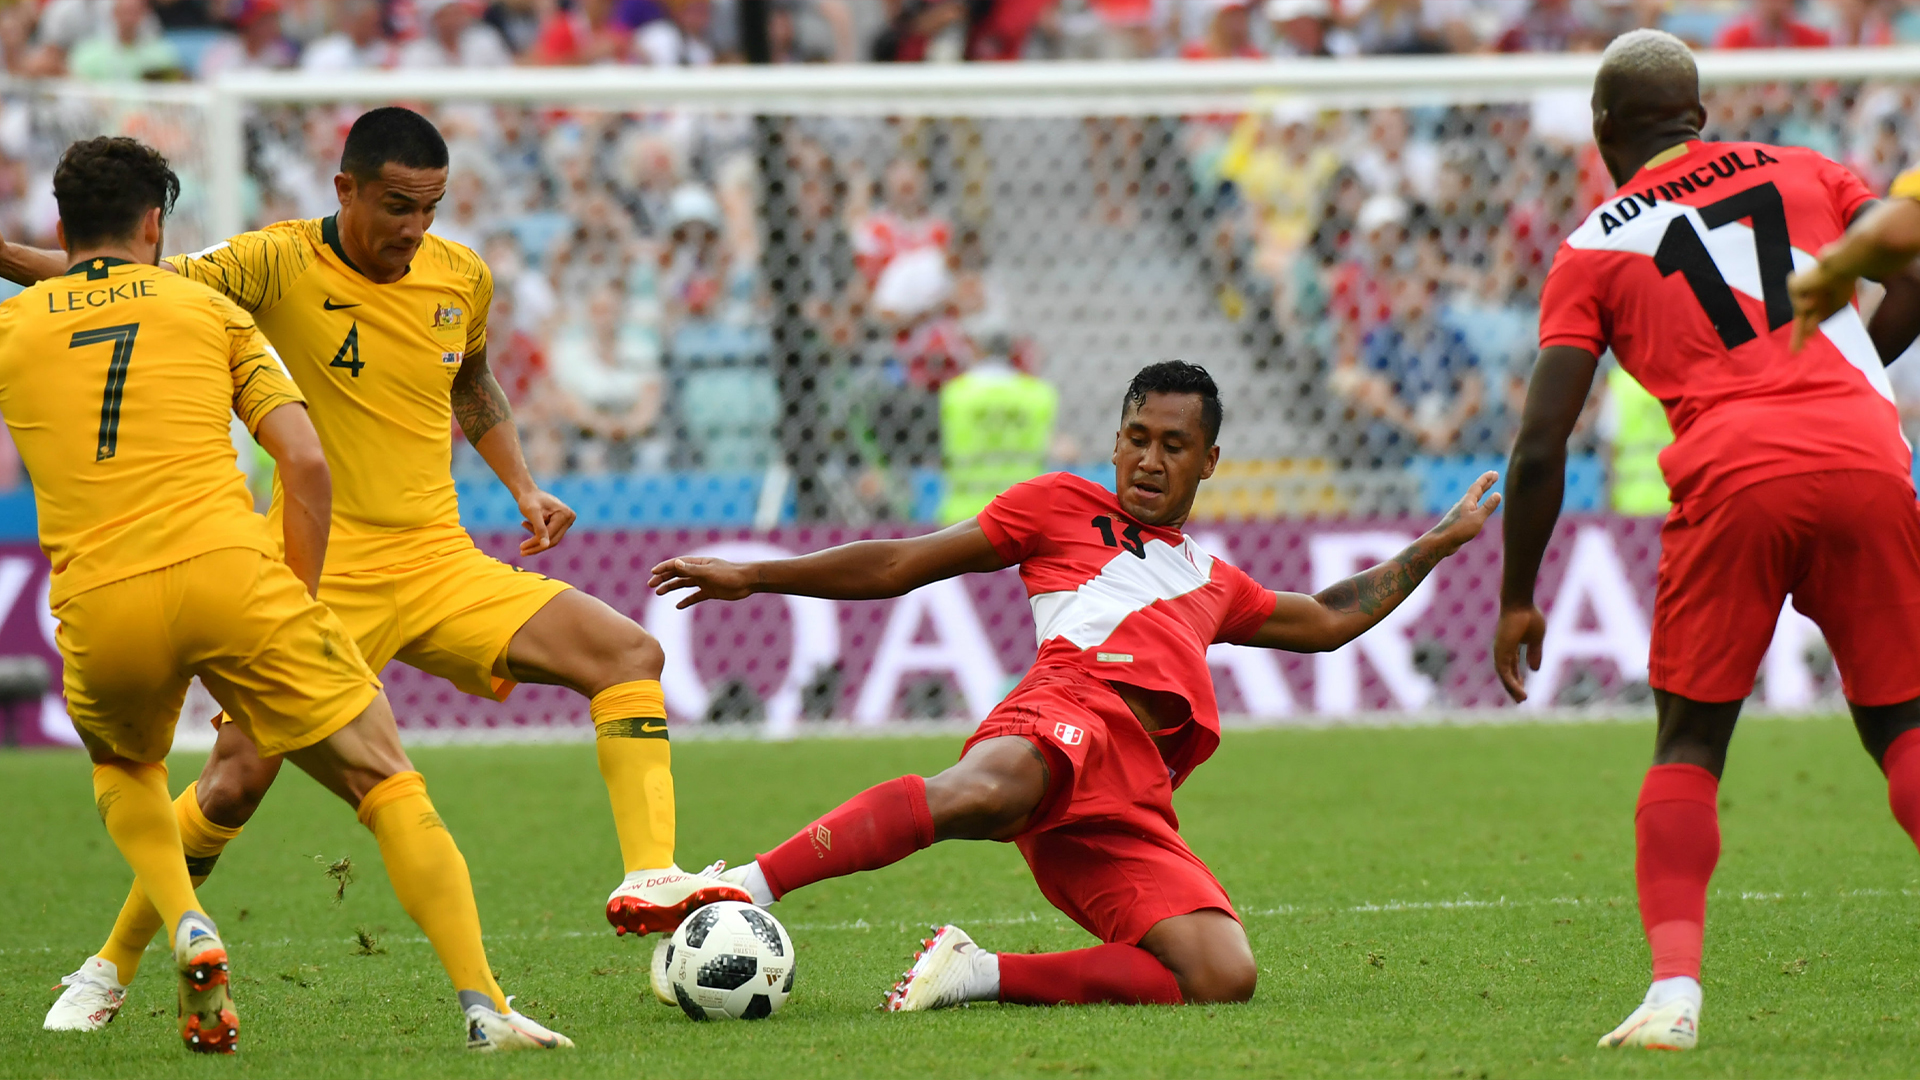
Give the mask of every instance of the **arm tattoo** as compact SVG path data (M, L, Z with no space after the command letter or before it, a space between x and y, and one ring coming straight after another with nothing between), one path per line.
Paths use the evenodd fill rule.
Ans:
M1417 542L1387 562L1330 586L1315 597L1329 610L1342 614L1356 613L1369 617L1382 615L1409 595L1438 563L1442 556Z
M470 445L478 446L481 439L497 424L512 421L512 411L506 395L487 365L484 350L465 360L452 385L451 402L455 416Z

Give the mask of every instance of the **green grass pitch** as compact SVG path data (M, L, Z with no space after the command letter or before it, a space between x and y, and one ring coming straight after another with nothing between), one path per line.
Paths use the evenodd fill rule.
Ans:
M886 871L820 884L775 907L801 951L794 999L768 1022L695 1025L645 992L650 941L614 938L600 912L620 867L590 746L420 749L415 759L471 864L496 968L522 1008L578 1040L574 1053L471 1058L440 967L392 898L371 838L343 807L291 770L201 894L231 942L243 1037L238 1059L192 1059L172 1035L173 991L164 955L153 950L118 1022L97 1036L53 1035L38 1029L53 984L101 940L129 878L92 811L84 759L58 752L0 754L0 799L9 827L0 891L0 1074L8 1076L731 1076L1503 1076L1912 1075L1920 1058L1920 860L1887 812L1882 782L1843 720L1749 722L1736 740L1723 802L1724 853L1710 904L1703 1048L1689 1055L1622 1054L1593 1047L1643 992L1647 963L1633 899L1631 811L1652 738L1647 724L1235 732L1178 796L1186 834L1241 906L1262 971L1257 1000L1241 1007L1035 1009L987 1006L930 1015L882 1015L873 1008L930 920L958 921L991 948L1052 951L1091 943L1038 896L1016 851L1000 844L943 844ZM909 771L932 773L951 761L958 738L791 742L684 741L676 750L682 864L749 857L861 787ZM320 862L351 856L356 876L338 905ZM176 790L199 768L197 757L173 761ZM361 928L377 939L369 956L355 942Z

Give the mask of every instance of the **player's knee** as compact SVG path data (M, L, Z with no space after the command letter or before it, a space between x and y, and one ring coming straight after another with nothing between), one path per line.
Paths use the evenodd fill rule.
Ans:
M257 810L271 781L271 776L267 776L267 784L256 784L246 769L225 769L199 779L196 785L196 793L200 811L213 823L230 828L236 828L247 823Z
M601 670L599 681L604 687L626 682L659 679L664 668L665 651L654 637L631 619L620 618L606 633L601 642Z
M1192 1004L1244 1003L1251 1000L1256 990L1258 970L1251 956L1213 958L1180 977L1183 999Z
M1025 785L988 770L955 768L928 779L928 799L937 834L942 838L991 838L1024 822L1034 809L1033 800Z

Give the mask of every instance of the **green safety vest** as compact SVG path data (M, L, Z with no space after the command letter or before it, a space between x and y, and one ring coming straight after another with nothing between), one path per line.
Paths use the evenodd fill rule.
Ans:
M944 384L940 392L941 441L947 488L937 515L942 526L975 517L1001 491L1044 472L1058 408L1058 391L1047 381L1009 369L997 367L969 372Z
M1665 515L1670 509L1669 492L1659 465L1659 453L1674 441L1663 405L1623 369L1616 366L1607 373L1607 388L1612 397L1618 425L1613 445L1611 503L1614 512L1632 516Z

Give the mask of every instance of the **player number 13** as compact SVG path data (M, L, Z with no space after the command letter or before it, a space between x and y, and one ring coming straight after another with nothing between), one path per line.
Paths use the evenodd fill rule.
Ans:
M120 419L123 391L138 330L138 322L74 332L70 341L69 349L112 343L113 347L109 362L101 410L96 455L96 462L112 459L117 451L117 436Z

